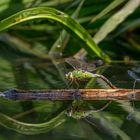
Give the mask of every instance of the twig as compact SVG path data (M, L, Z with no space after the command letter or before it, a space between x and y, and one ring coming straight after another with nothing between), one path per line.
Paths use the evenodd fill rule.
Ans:
M16 89L3 92L1 92L0 97L1 97L12 100L19 100L23 101L28 100L80 100L78 99L87 100L140 100L140 89L134 89L136 90L130 89L122 89L116 88L118 89L77 89L79 90L72 89L66 90L68 89L58 90L21 90Z

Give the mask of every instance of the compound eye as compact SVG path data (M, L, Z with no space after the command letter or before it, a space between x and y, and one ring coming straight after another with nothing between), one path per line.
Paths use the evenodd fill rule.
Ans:
M73 78L73 73L72 75L71 71L69 77L72 78Z
M70 72L66 74L65 75L65 76L68 80L71 76L71 72Z

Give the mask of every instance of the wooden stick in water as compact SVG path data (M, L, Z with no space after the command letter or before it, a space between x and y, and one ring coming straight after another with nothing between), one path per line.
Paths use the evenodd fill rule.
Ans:
M10 90L3 92L0 93L0 97L12 100L81 100L79 99L86 100L140 100L140 89L134 89L136 90L130 89L121 89L117 88L115 89L77 89L79 90L72 89L66 90L68 89L58 90L20 90L16 89Z

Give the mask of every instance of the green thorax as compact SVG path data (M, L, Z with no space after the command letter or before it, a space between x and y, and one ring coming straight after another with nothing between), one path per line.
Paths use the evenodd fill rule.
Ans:
M82 80L89 79L93 77L93 74L89 72L81 70L75 70L71 72L74 79Z

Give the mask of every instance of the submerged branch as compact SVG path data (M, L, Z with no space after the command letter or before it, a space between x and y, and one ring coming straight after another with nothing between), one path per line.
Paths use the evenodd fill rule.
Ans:
M118 89L76 89L72 89L66 90L68 89L56 90L20 90L16 89L10 90L3 92L1 92L0 97L1 97L12 100L22 100L20 101L27 100L81 100L79 99L84 100L140 100L140 89L134 89L136 90L130 89L122 89L116 88Z

